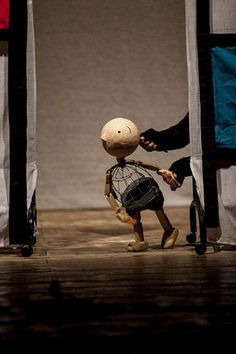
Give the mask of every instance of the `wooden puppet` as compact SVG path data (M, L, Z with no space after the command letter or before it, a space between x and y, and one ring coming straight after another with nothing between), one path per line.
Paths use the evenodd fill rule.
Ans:
M179 185L175 179L171 171L163 169L156 165L134 160L127 160L126 157L133 153L139 144L139 132L136 126L131 120L124 118L114 118L106 123L101 132L101 139L104 149L111 155L117 158L117 163L106 171L105 189L104 193L107 200L119 220L126 223L133 225L134 235L135 241L128 244L128 251L138 252L148 249L148 243L144 238L144 234L141 219L141 211L149 209L155 212L164 231L161 242L161 247L165 249L173 247L178 236L178 230L173 227L163 209L164 198L159 186L148 170L156 171L161 176L168 176L168 182L173 190Z

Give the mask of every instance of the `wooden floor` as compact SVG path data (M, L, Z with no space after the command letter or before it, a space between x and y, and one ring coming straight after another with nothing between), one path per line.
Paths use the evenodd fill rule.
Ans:
M0 253L0 346L1 354L10 353L23 350L23 353L102 353L158 353L164 343L166 349L180 349L186 353L197 349L204 350L206 340L214 348L227 348L234 340L236 329L236 251L214 251L213 247L208 247L204 255L199 256L193 247L187 244L185 236L189 231L189 208L166 208L166 213L172 222L181 232L174 249L162 250L160 246L162 230L154 213L146 210L142 215L145 237L151 247L145 252L133 253L125 251L128 243L132 238L132 226L118 222L111 210L59 211L39 211L38 216L39 237L32 256L28 258L22 257L18 249L2 249Z

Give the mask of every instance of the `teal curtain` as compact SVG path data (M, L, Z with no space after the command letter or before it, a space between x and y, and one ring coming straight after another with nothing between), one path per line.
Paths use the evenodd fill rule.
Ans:
M215 116L215 134L216 144L218 148L229 148L236 149L236 47L230 47L226 48L216 47L212 49L212 59L213 81L214 100Z

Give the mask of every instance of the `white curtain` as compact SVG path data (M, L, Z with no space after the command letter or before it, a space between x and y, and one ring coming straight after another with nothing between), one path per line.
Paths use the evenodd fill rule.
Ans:
M198 194L204 210L204 184L202 168L201 124L200 113L200 98L199 83L198 60L196 29L196 0L185 0L186 16L186 38L187 54L188 76L189 103L190 125L191 159L191 166L194 177L196 181ZM217 172L217 183L219 210L219 215L220 227L216 229L207 228L207 238L210 240L216 239L220 242L231 244L236 244L236 191L235 187L236 183L236 167L232 166L226 169L219 169ZM236 0L212 0L210 3L210 23L211 33L236 33Z
M8 53L7 42L0 42L0 247L2 247L9 244L8 234L9 202L9 180L10 172L9 149L9 133L8 110ZM30 207L31 200L36 187L37 174L36 157L36 103L36 86L35 63L35 51L32 0L28 0L28 22L27 45L27 164L26 168L27 172L27 206Z

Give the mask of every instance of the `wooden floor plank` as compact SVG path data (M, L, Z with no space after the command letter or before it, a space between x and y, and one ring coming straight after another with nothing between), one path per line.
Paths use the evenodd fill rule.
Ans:
M40 211L38 216L39 236L33 255L25 259L16 250L0 251L0 329L1 353L14 353L19 347L24 348L24 353L45 353L45 351L62 354L75 352L82 353L157 353L157 345L165 344L169 348L175 341L175 348L181 345L182 340L194 342L194 348L202 346L202 340L208 341L213 349L217 336L226 347L234 338L236 319L236 251L224 251L216 252L212 247L208 247L204 255L199 256L186 240L186 235L189 231L189 208L167 208L166 212L172 222L180 231L175 248L168 250L161 250L160 245L162 230L153 212L144 212L142 217L145 231L145 237L151 247L147 251L137 253L127 252L127 244L133 237L131 225L121 224L109 210Z

